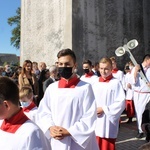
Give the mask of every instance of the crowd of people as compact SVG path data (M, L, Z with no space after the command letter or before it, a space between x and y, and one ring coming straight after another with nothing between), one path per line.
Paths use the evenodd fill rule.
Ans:
M136 116L138 133L135 138L141 138L146 134L146 141L150 142L150 83L143 80L140 75L141 70L149 82L150 80L150 54L144 55L142 64L134 66L131 61L126 63L122 71L118 69L115 57L102 57L99 62L92 63L90 60L84 60L82 64L84 73L80 76L77 72L77 60L74 52L69 49L64 49L59 51L57 55L58 61L57 63L53 64L48 68L45 62L33 62L30 60L25 60L22 66L19 66L12 70L11 66L7 63L4 67L0 66L0 149L4 149L9 150L13 149L24 150L31 150L35 149L48 150L115 150L115 144L117 137L121 120L121 114L125 111L128 118L127 123L131 123L134 116ZM5 144L7 140L8 144Z

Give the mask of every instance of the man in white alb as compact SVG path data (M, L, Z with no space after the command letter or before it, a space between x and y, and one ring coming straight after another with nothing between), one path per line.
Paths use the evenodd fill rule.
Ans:
M76 74L73 72L76 67L76 57L73 51L69 49L63 49L57 54L58 60L58 71L61 77L60 80L55 82L48 87L45 92L43 99L42 99L38 109L38 113L40 118L40 122L39 124L41 128L47 137L50 141L52 149L53 150L98 150L98 146L96 142L96 138L94 130L95 129L96 113L96 104L94 99L94 95L90 84L87 83L80 80Z
M134 80L131 80L134 87L134 102L136 115L138 128L138 133L136 137L137 138L142 138L144 135L141 127L142 121L142 115L144 111L146 104L149 102L150 98L150 54L148 54L144 56L143 61L140 67L140 65L135 66L132 70L131 74L133 78L132 79ZM145 83L145 81L141 79L139 72L140 68L147 79L148 81L148 83Z

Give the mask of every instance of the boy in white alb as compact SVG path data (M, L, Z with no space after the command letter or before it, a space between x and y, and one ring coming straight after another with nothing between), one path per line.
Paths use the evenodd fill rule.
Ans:
M41 128L49 139L53 150L98 150L98 146L96 142L96 138L94 130L95 129L96 113L96 104L94 98L93 92L90 84L87 83L80 80L76 74L73 72L76 67L76 59L75 55L73 51L69 49L63 49L57 54L58 60L58 71L61 76L60 80L50 85L46 90L43 98L39 106L38 111L40 118L40 124Z
M3 150L33 150L37 149L44 150L51 150L50 144L49 142L39 127L28 118L23 112L22 108L20 108L19 103L19 91L18 86L15 84L16 83L7 77L0 77L0 127L0 149Z
M37 116L37 107L34 102L33 100L34 96L32 89L28 86L24 86L20 89L19 93L20 101L20 103L26 116L31 120L35 122L36 122Z
M96 76L92 70L92 62L89 60L85 60L83 63L83 67L84 75L82 75L80 79L83 81L87 82L88 83L93 84L95 82L96 78L98 78L98 76Z
M99 63L99 69L101 76L102 77L99 77L96 83L92 85L94 93L97 105L97 121L95 130L97 138L97 140L100 150L115 150L115 142L117 137L119 125L119 121L121 114L125 108L125 94L121 84L119 80L113 77L111 72L112 70L112 63L110 59L108 58L102 58Z

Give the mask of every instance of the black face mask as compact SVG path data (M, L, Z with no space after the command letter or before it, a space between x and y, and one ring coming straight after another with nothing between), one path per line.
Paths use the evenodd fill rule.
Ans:
M60 77L62 77L66 79L69 79L73 73L72 72L72 67L59 67L58 70L59 75L60 73Z
M88 74L89 73L89 69L83 69L84 71L84 73Z

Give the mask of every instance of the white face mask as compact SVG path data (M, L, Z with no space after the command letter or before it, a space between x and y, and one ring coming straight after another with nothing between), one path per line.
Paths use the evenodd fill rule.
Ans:
M31 103L32 102L24 102L20 101L21 106L24 108L24 107L28 107Z

